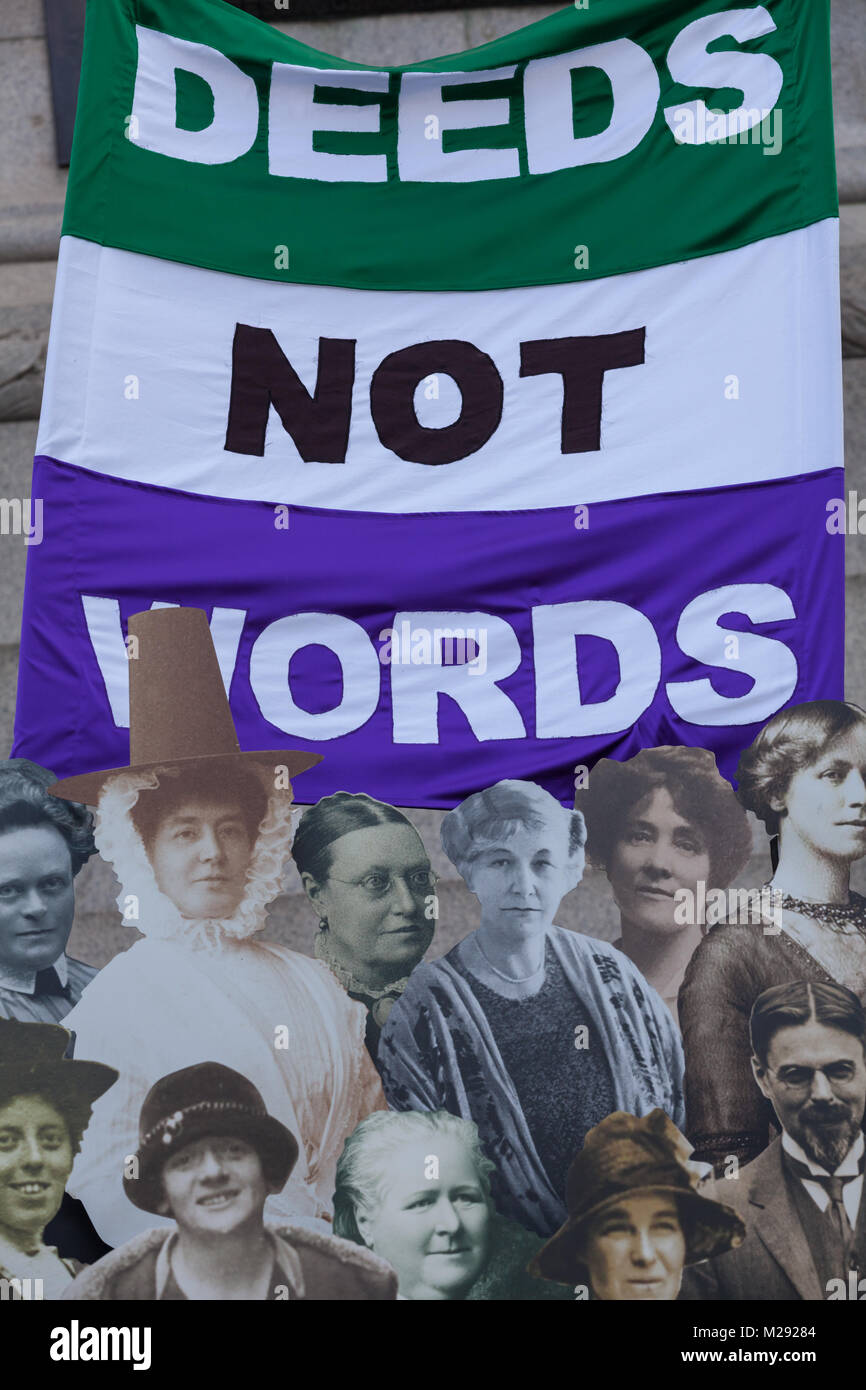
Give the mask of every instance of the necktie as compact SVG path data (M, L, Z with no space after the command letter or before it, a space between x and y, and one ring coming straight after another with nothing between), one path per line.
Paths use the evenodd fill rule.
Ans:
M786 1154L786 1161L792 1173L801 1180L806 1180L820 1185L831 1199L828 1214L836 1230L847 1248L853 1237L853 1232L843 1200L844 1185L858 1177L855 1173L844 1178L827 1175L815 1174L803 1163L794 1158L790 1154ZM862 1172L863 1161L861 1157L860 1168Z
M59 996L67 1000L71 999L69 987L62 984L56 969L52 966L37 972L35 982L35 994Z

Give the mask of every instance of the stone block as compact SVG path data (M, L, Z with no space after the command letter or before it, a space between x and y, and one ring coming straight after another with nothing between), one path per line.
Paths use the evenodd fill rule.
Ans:
M46 44L39 38L15 38L0 43L0 128L3 154L0 165L0 260L27 260L56 256L66 183L66 171L57 168L52 104Z
M273 27L323 52L352 61L372 65L404 65L462 51L468 46L465 14L459 10L408 15L363 16L352 19L299 20L276 23Z
M849 574L846 584L846 666L845 689L846 699L866 708L866 573Z
M6 645L0 645L0 757L9 757L12 745L15 707L17 685L18 655L18 646L17 642Z
M848 358L843 364L845 431L845 473L847 489L856 491L861 499L866 499L866 357ZM850 535L846 536L846 572L849 576L866 573L866 535Z
M843 204L840 208L840 265L842 338L843 356L866 356L866 202Z
M45 32L44 10L42 0L4 0L0 9L0 43L17 39L42 37Z
M831 43L834 119L837 170L840 198L844 201L866 201L866 27L863 0L831 0Z

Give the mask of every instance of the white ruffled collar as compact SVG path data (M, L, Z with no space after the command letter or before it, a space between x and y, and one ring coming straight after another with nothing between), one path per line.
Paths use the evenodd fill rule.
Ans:
M282 889L282 869L289 858L293 835L291 790L276 789L262 778L268 798L268 809L258 833L241 902L232 917L213 919L186 919L169 898L159 889L145 847L130 815L141 790L159 787L160 777L176 775L176 770L168 766L144 772L127 771L113 777L102 792L97 811L95 838L101 857L111 864L123 888L116 900L125 922L150 939L173 941L191 948L208 948L251 938L266 927L266 909Z

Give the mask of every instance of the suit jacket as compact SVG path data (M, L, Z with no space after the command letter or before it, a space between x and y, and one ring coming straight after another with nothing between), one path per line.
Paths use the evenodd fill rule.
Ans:
M687 1300L825 1301L828 1295L816 1272L803 1230L789 1191L782 1160L781 1138L777 1138L752 1162L741 1168L737 1178L717 1178L711 1189L703 1193L736 1209L747 1229L745 1243L730 1252L686 1269L680 1298ZM866 1201L861 1199L856 1236L859 1248L864 1249Z

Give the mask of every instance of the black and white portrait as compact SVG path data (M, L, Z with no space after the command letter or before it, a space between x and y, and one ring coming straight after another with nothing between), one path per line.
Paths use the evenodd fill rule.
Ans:
M496 1206L507 1216L542 1235L550 1235L565 1218L564 1195L568 1168L588 1129L617 1108L641 1114L660 1105L676 1119L682 1118L682 1057L675 1025L668 1010L626 957L610 945L555 925L560 900L580 881L583 872L585 829L581 813L567 810L535 783L506 780L468 798L443 818L442 846L481 905L481 926L440 959L417 966L383 1030L377 1059L389 1105L395 1110L447 1110L477 1124L484 1151L494 1164L491 1180Z
M699 748L663 747L644 750L624 762L603 758L590 772L586 787L577 791L575 805L583 814L587 829L587 854L591 864L605 870L620 916L621 935L615 944L625 953L677 1017L677 997L686 966L704 934L706 893L726 888L750 857L752 838L748 820L729 783L719 775L712 752Z
M748 1019L757 996L770 987L794 980L838 983L866 998L866 900L850 890L851 867L866 854L866 712L839 701L816 701L783 710L772 718L739 760L737 795L743 807L755 814L769 832L774 870L766 888L774 909L757 923L723 922L709 932L691 959L680 994L680 1016L686 1060L687 1132L699 1155L719 1168L730 1153L747 1162L766 1147L774 1130L773 1111L753 1081Z
M400 1300L435 1301L571 1298L571 1289L555 1284L541 1285L527 1275L527 1263L540 1247L540 1239L497 1213L490 1190L491 1161L483 1154L476 1124L441 1111L431 1113L412 1111L400 1113L380 1112L365 1119L347 1140L338 1166L334 1206L334 1232L375 1252L388 1262L398 1274Z
M57 779L47 770L24 758L0 762L0 1016L24 1021L59 1022L70 1012L97 971L92 967L65 954L75 912L74 878L95 850L91 813L80 803L59 801L47 792Z
M425 848L416 830L400 810L362 794L339 792L325 798L302 813L291 849L305 892L320 921L313 953L327 964L350 997L363 1003L368 1010L367 1042L375 1057L380 1031L413 968L420 962L433 940L437 907L434 875Z
M127 1199L144 1214L169 1218L174 1225L146 1231L93 1265L72 1283L64 1297L83 1300L248 1301L281 1301L311 1299L394 1299L397 1283L389 1267L374 1256L332 1236L281 1224L265 1224L264 1208L267 1197L282 1191L299 1156L298 1144L293 1134L267 1111L261 1095L248 1079L223 1065L204 1062L161 1078L146 1096L140 1118L138 1148L125 1164L123 1181Z

